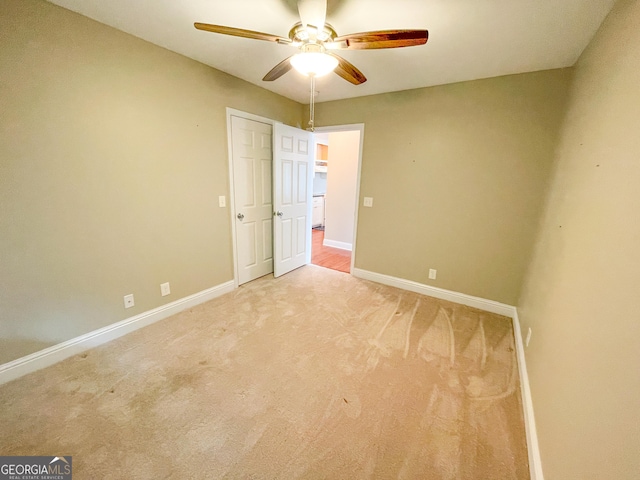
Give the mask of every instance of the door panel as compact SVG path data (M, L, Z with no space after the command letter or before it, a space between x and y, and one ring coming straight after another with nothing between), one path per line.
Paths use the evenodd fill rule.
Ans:
M292 173L293 167L293 163L289 160L282 160L282 177L281 192L282 190L281 205L284 206L292 206L293 186L292 181L293 177Z
M242 284L272 272L273 268L272 227L273 222L272 185L272 125L232 116L232 155L235 211L233 220L236 224L236 245L238 282Z
M280 221L280 229L282 241L281 242L281 254L280 261L290 261L292 257L292 230L291 226L292 222L291 219L285 219Z
M283 133L283 135L280 142L281 146L281 151L285 153L292 153L293 151L293 136L289 135L284 135Z
M242 232L241 237L243 241L243 246L242 250L245 254L244 259L244 263L246 267L252 267L256 265L257 261L257 248L258 248L255 222L248 222L244 221L241 227Z
M261 162L262 174L262 199L263 205L272 205L272 160L264 160Z
M302 203L307 202L308 192L307 186L306 182L300 184L299 188L297 189L298 193L298 197L297 199L298 203ZM308 171L309 167L306 163L298 163L298 178L303 178L303 179L307 178Z
M307 230L307 220L306 215L302 217L298 217L296 226L297 230L295 237L297 240L297 245L296 254L299 255L304 254L306 246L308 233Z
M251 207L255 206L254 171L254 159L252 158L242 157L238 159L238 163L236 169L237 176L241 179L242 185L237 190L236 197L236 201L239 201L237 206L244 207Z
M275 124L274 131L274 205L277 214L274 219L274 275L277 277L310 262L311 256L311 224L312 160L310 148L312 133L280 124Z
M262 229L263 241L263 258L267 260L272 260L273 256L273 233L272 229L273 221L271 218L263 221Z

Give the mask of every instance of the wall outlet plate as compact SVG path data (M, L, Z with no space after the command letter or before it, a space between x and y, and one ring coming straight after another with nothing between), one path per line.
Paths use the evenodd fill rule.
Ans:
M435 280L437 275L437 270L435 269L429 269L429 279Z
M219 196L219 207L226 207L226 197L224 195L220 195L222 196Z
M134 306L135 304L134 300L134 296L133 294L129 294L124 296L124 307L126 308L130 308Z
M372 207L373 205L373 198L371 197L364 197L363 202L363 206L366 207Z
M166 296L170 294L170 284L171 283L167 282L160 285L161 293L162 296Z

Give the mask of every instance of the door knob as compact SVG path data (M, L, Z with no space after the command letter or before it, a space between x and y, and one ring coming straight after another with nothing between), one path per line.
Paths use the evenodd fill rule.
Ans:
M281 211L277 211L276 214L278 217L282 217L283 216L283 212Z
M244 214L240 213L239 214L238 212L237 217L239 220L243 220L244 218Z

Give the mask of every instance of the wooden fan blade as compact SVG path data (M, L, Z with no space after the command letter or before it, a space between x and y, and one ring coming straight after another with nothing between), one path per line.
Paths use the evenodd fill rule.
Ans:
M339 56L332 53L326 53L337 59L339 63L334 71L337 75L355 85L359 85L367 81L367 79L362 72L355 67L355 66L345 59Z
M345 49L349 48L347 42L343 40L344 41L338 42L326 42L323 44L326 50L332 50Z
M273 81L279 78L292 69L292 66L290 62L291 56L290 56L278 64L270 71L264 76L263 81Z
M334 39L334 43L347 42L347 49L380 49L404 47L422 45L426 43L428 39L428 30L386 30L384 31L378 31L366 32L341 36Z
M276 42L279 43L291 43L291 39L270 34L254 31L225 26L200 23L196 22L194 25L196 29L216 33L253 39Z

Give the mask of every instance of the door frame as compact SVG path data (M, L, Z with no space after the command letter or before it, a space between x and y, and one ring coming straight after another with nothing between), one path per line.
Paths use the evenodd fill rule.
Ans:
M282 123L275 120L227 107L226 109L227 131L227 137L229 184L229 217L231 225L232 239L233 269L233 276L234 288L239 288L238 267L237 236L237 228L234 215L235 209L235 192L233 170L233 156L232 133L232 122L231 117L234 116L249 120L271 125L273 134L275 124Z
M360 206L360 194L361 174L364 140L365 126L364 123L352 124L316 127L315 126L314 133L331 133L349 131L360 131L360 142L358 156L358 160L356 180L356 205L354 217L354 229L353 233L351 257L350 273L352 276L355 266L357 233L358 225L358 217Z
M271 125L275 131L274 125L282 122L228 107L226 107L227 139L228 165L229 193L229 220L231 225L232 241L233 267L233 275L234 289L239 287L238 271L237 240L236 224L234 215L235 207L235 193L233 173L233 153L232 142L231 117L234 116ZM351 124L317 127L313 133L318 132L327 133L349 131L360 131L360 140L356 181L356 204L352 245L350 272L352 276L355 266L357 239L358 219L360 204L361 169L363 153L365 126L363 122L358 124Z

